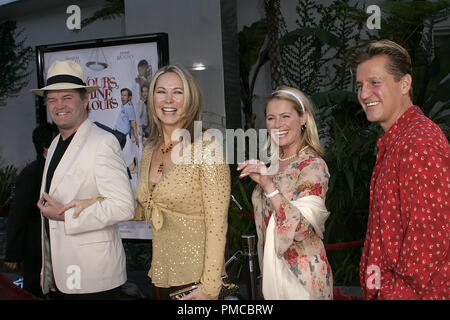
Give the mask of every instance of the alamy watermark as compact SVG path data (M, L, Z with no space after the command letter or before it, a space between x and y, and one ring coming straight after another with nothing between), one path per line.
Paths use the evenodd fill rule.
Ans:
M366 279L366 287L371 290L379 290L381 287L381 273L380 268L376 265L372 264L370 265L369 265L366 271L366 275L368 276Z
M376 29L378 30L381 29L381 10L379 6L377 5L371 5L367 7L366 12L367 13L372 15L368 17L368 18L366 22L367 28L371 30Z
M81 29L81 10L79 6L77 5L71 5L67 7L66 13L71 15L67 18L66 23L66 25L69 30L80 29Z
M77 265L69 265L66 270L66 274L70 275L66 278L66 285L67 289L72 290L76 290L81 289L81 268Z
M186 129L178 129L174 131L171 137L171 141L183 141L174 146L171 152L171 159L173 163L178 164L218 164L225 163L230 164L237 163L241 163L248 159L252 161L257 159L267 164L270 163L270 167L262 167L261 174L266 175L272 175L278 173L278 157L272 158L273 151L278 147L278 139L276 133L270 138L271 142L272 148L267 147L269 138L267 129L261 129L257 130L252 128L245 131L241 129L225 129L225 137L221 130L212 128L203 132L202 125L202 121L194 121L194 143L190 144L191 138L190 132ZM248 144L246 144L246 139L248 139ZM248 145L248 153L246 146Z
M71 15L66 19L66 25L69 30L81 29L81 8L77 5L71 5L66 8L66 13ZM381 29L381 8L377 5L371 5L366 8L366 13L371 14L368 18L366 22L367 28L371 30L376 29Z

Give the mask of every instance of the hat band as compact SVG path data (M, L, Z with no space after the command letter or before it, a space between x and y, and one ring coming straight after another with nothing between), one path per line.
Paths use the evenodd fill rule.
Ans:
M62 75L56 75L51 77L47 79L47 83L46 84L47 86L58 83L72 83L74 84L86 86L86 85L83 80L75 76L71 75L64 74Z

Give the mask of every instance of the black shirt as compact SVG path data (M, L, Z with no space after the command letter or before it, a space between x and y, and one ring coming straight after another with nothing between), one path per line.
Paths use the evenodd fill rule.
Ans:
M62 136L60 136L59 140L49 165L46 177L46 181L45 192L48 193L50 189L51 182L55 171L58 165L69 145L73 138L75 134L74 132L73 134L63 141Z
M60 136L58 143L52 157L47 171L45 188L45 192L48 193L50 189L51 183L54 173L60 162L64 154L73 138L75 134L74 132L73 134L63 141L62 136ZM45 216L44 218L47 235L49 235L49 225L48 220Z

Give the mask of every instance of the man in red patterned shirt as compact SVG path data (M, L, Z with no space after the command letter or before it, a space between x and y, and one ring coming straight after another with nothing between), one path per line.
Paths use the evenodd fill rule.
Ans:
M376 163L372 175L370 191L370 206L366 237L360 265L360 278L364 299L450 299L449 223L450 217L449 197L450 185L449 162L450 146L441 129L422 113L419 107L412 104L412 68L410 56L405 49L392 41L383 40L374 42L354 53L351 62L356 71L358 98L369 121L379 123L384 131L378 141L378 151Z

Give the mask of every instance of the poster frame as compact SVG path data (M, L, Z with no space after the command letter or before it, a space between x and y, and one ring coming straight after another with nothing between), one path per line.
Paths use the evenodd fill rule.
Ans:
M159 33L154 33L120 37L86 40L74 42L61 43L42 45L36 46L36 64L38 88L41 88L45 86L44 72L44 59L46 53L62 51L80 50L81 49L102 48L110 46L118 46L130 44L152 43L156 43L157 47L158 61L158 69L169 64L169 53L168 34L161 32ZM36 95L36 117L38 125L48 121L47 116L46 107L44 102L44 98Z
M75 51L83 49L100 49L112 46L125 46L129 44L147 44L156 43L158 60L158 69L169 64L169 56L168 33L152 33L138 35L88 40L73 42L49 44L36 46L36 64L38 88L41 88L45 86L44 72L45 68L44 63L46 54L61 51ZM52 120L47 118L47 112L44 100L44 98L36 95L36 115L37 123L41 124ZM151 239L131 238L126 238L122 237L123 241L134 243L151 242Z

